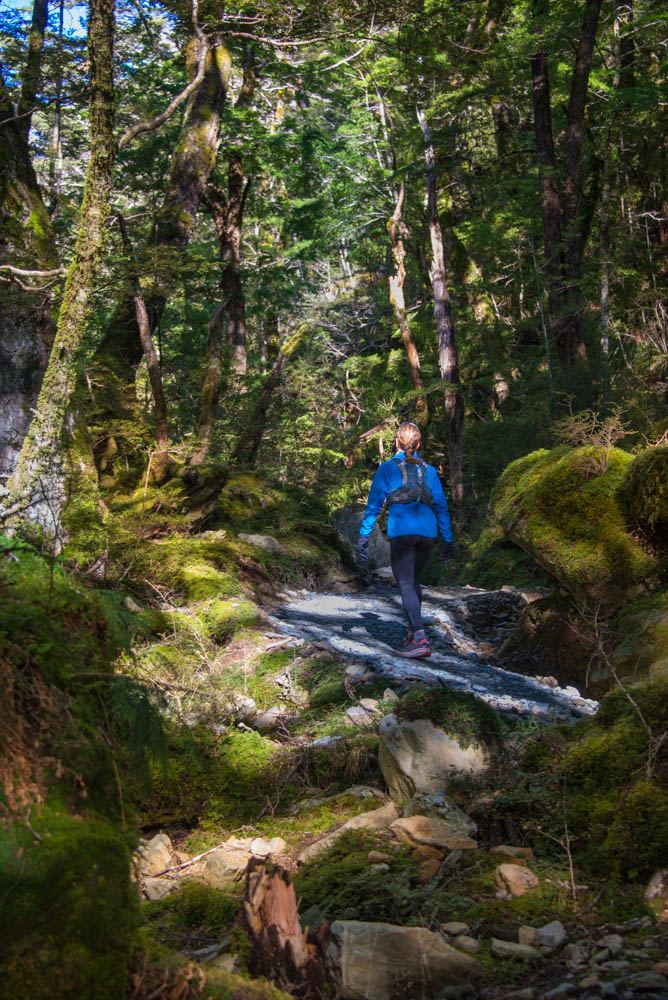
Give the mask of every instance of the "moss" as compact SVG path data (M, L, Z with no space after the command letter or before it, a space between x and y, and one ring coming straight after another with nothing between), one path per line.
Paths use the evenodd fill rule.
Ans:
M213 600L204 610L201 615L207 627L210 636L214 642L221 643L230 638L237 630L257 624L259 615L258 608L251 602L247 600L229 601Z
M502 741L504 730L502 719L499 713L488 705L468 693L445 689L422 686L414 686L397 704L394 711L399 720L414 721L420 719L428 719L456 739L465 747L477 743L488 745Z
M545 585L549 579L531 557L505 538L499 525L485 525L470 547L461 576L471 586L489 589L497 589L507 585L512 585L520 588L532 588Z
M617 493L632 456L613 447L607 457L607 467L601 473L602 449L590 446L576 449L558 448L551 451L537 451L513 463L504 471L494 490L491 501L494 516L508 537L523 548L579 601L585 604L620 605L628 600L631 593L655 582L658 564L626 530L623 516L617 502Z
M124 994L133 933L138 917L138 898L129 878L130 857L126 841L112 825L100 818L71 816L52 802L31 814L31 825L42 840L36 842L23 824L4 829L0 844L0 897L4 898L0 919L0 963L3 969L3 994L15 1000L32 1000L36 996L49 1000L69 996L86 997L95 1000L115 1000Z
M639 531L657 549L662 552L668 551L668 447L660 447L645 450L630 463L620 484L618 492L618 498L631 529Z

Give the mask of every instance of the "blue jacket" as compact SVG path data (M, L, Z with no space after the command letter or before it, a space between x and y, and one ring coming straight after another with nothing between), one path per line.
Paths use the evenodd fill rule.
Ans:
M427 465L427 484L433 496L433 508L418 501L411 503L394 503L389 505L388 520L388 535L390 539L408 535L415 535L431 538L437 538L439 531L446 542L451 542L453 537L447 501L438 475L434 467ZM375 474L369 494L366 510L360 530L360 536L365 537L370 535L376 520L382 509L388 493L402 485L401 473L397 464L391 460L382 463ZM405 458L405 452L399 451L393 458Z

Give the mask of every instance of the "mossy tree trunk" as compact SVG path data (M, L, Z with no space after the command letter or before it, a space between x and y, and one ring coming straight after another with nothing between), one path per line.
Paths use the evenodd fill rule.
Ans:
M0 267L0 415L0 478L6 478L13 470L30 423L55 334L55 325L52 312L56 274L17 274L16 269L31 272L57 272L59 260L50 219L42 197L30 156L26 135L17 116L0 72Z
M144 298L152 334L158 328L169 296L178 284L185 251L189 243L202 197L215 163L219 142L220 121L231 68L231 56L222 42L218 41L207 51L204 82L188 99L179 138L172 157L167 190L155 223L149 246L141 256L150 263L150 272L141 274ZM99 394L100 411L95 419L105 431L112 431L119 416L131 410L135 400L134 385L136 369L143 355L136 315L133 290L129 288L117 305L96 353L96 380L104 384L104 394ZM209 44L195 32L188 46L187 57L188 76L192 81L197 73L201 44ZM108 449L108 439L103 434L102 449Z
M428 122L418 108L417 115L424 137L426 165L428 213L432 258L430 272L434 302L434 313L438 339L440 372L445 388L445 406L448 443L449 474L452 499L455 506L460 506L464 498L463 472L464 404L461 391L453 310L446 282L444 245L437 202L435 157Z
M57 535L67 495L67 423L80 369L82 349L95 281L100 265L108 213L112 170L115 158L113 62L114 0L90 0L88 29L88 56L90 63L90 133L91 155L85 183L78 235L73 260L68 270L63 300L59 313L55 340L37 404L37 410L19 457L16 470L10 481L13 497L12 511L42 526L48 533Z

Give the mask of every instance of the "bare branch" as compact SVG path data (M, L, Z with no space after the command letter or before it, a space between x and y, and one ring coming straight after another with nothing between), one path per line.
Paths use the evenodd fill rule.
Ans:
M0 271L7 271L16 276L21 277L42 277L46 278L60 275L66 273L66 268L59 268L48 270L31 270L19 268L8 264L0 265Z

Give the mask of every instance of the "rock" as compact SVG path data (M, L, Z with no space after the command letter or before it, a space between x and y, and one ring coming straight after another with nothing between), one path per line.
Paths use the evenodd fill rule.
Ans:
M445 858L445 854L436 848L425 845L418 845L411 853L411 858L419 863L429 860L437 860L441 863Z
M467 923L459 921L451 921L449 922L441 923L440 928L443 932L451 936L455 936L464 935L470 929Z
M420 863L420 873L419 875L420 881L425 882L434 877L440 870L442 863L435 859L430 859Z
M203 878L211 886L215 888L223 888L244 872L252 856L249 851L238 848L221 847L217 849L207 856L204 863Z
M286 849L286 843L281 837L275 837L270 840L263 838L256 838L250 842L250 853L257 857L268 857L280 854Z
M458 952L445 942L440 935L423 928L394 926L390 924L353 921L335 921L331 927L331 940L327 954L327 960L338 988L338 996L345 1000L390 1000L401 992L402 996L435 992L446 983L450 985L480 978L482 971L480 965L472 958Z
M396 807L392 801L381 808L355 816L336 829L329 832L303 849L298 857L298 862L303 863L315 857L328 848L347 830L368 828L373 829L386 829L396 820L398 815Z
M650 880L645 895L645 900L653 911L657 919L661 922L668 922L668 869L663 869L655 873Z
M269 535L243 533L239 533L238 538L250 544L267 551L282 555L287 555L286 551L282 545L276 539Z
M668 977L668 960L664 960L654 963L652 966L652 971Z
M535 993L534 988L529 987L518 990L515 990L510 993L504 994L502 1000L533 1000Z
M346 721L361 728L370 728L375 726L377 721L376 714L366 709L360 705L353 705L346 710Z
M390 866L386 863L378 863L371 866L371 870L378 872L390 872Z
M390 704L395 703L399 701L399 695L391 688L386 688L383 692L381 700L386 704Z
M404 816L420 815L425 816L436 816L445 820L451 825L456 827L463 833L469 836L475 836L477 829L476 822L443 793L432 793L428 794L416 793L409 801L404 808Z
M569 997L576 995L578 991L577 986L571 982L563 982L556 987L542 994L542 1000L564 1000Z
M345 794L348 795L360 798L373 798L378 799L384 803L387 801L386 795L378 789L371 786L363 785L353 785L345 789Z
M651 992L655 991L664 996L668 995L668 978L662 975L652 971L642 971L626 978L624 983L631 987L634 992Z
M588 975L578 982L578 986L581 991L585 991L595 989L598 985L600 981L599 977L595 975Z
M418 844L424 844L436 847L446 848L450 851L458 849L465 851L476 850L477 842L471 838L461 833L458 829L442 819L419 816L412 816L395 820L390 827L393 833L402 841L413 845Z
M566 962L569 967L573 967L582 965L587 961L588 955L588 950L580 944L574 943L567 943L564 947L561 953L561 958Z
M524 895L539 885L539 878L529 869L519 865L506 863L498 866L495 870L495 879L500 889L512 896L518 897Z
M464 934L456 936L453 943L455 948L462 950L470 954L477 954L480 950L481 946L480 942L476 939Z
M623 937L618 934L612 933L606 935L598 940L597 943L598 947L607 949L611 957L615 957L623 951L625 942Z
M141 613L142 609L132 598L131 596L127 595L124 600L124 604L128 611L132 613Z
M148 900L152 901L162 899L177 888L177 883L173 880L169 880L161 878L147 877L144 881L144 892Z
M518 931L518 941L523 944L533 946L536 944L537 932L536 928L526 925L521 925Z
M488 762L487 753L477 744L465 748L428 720L423 720L400 722L392 712L382 720L379 727L380 742L379 753L379 764L392 797L399 800L408 799L417 792L428 793L443 791L447 781L454 773L479 773L484 770Z
M391 855L381 852L372 850L368 853L367 857L369 861L375 864L380 863L391 863L393 859L392 859Z
M498 845L489 849L490 855L499 861L507 863L523 864L523 862L534 858L534 853L531 847L522 847L511 845Z
M341 508L334 512L332 523L334 529L355 561L357 556L357 545L359 537L359 531L365 512L365 505L355 504ZM390 566L390 545L383 535L377 522L370 535L368 567L372 571L377 568Z
M526 961L541 958L540 952L528 945L492 938L491 947L491 952L494 957L501 958L509 958L518 959Z
M361 698L359 704L365 709L372 712L378 712L378 700L371 698Z
M257 707L254 699L239 693L233 695L224 708L229 715L233 715L236 719L250 724L258 715Z
M538 929L536 933L536 946L546 953L550 954L560 948L567 941L567 934L563 925L560 921L556 920Z
M172 862L171 853L171 839L165 834L157 834L149 840L142 839L134 855L135 866L140 876L152 876L171 866Z
M285 715L285 708L278 706L273 706L253 719L252 725L254 729L261 730L270 730L276 728L281 717Z

